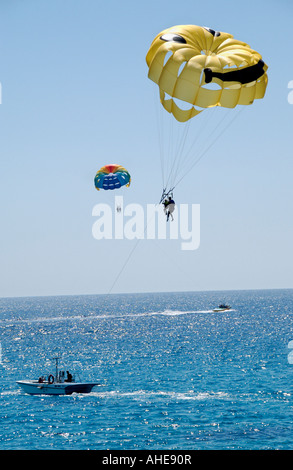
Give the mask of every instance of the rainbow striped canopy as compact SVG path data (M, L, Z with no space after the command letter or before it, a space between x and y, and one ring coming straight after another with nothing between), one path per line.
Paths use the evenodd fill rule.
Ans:
M120 165L114 164L110 164L102 167L96 174L94 182L97 190L103 189L106 190L112 190L117 189L125 185L128 187L130 186L131 179L130 175L126 169Z

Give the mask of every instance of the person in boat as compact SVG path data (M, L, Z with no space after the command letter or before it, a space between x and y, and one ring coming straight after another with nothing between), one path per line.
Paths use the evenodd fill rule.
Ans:
M44 383L44 378L42 375L40 378L39 376L38 383Z
M65 382L72 382L72 374L68 371L66 371L67 375L67 380L66 378Z

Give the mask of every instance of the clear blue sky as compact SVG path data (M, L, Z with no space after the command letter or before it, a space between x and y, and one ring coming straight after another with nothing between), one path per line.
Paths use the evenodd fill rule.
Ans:
M293 235L292 132L293 106L288 103L288 81L293 80L292 37L293 4L288 0L220 1L170 0L126 1L72 0L0 0L0 81L2 85L2 103L0 107L1 202L0 259L0 296L18 296L107 293L136 242L126 240L95 240L92 235L92 208L98 202L111 202L111 197L93 189L93 179L98 167L113 162L123 164L132 174L132 186L124 192L126 203L156 203L161 189L159 151L155 123L154 86L147 78L146 53L154 36L165 28L178 24L196 24L231 33L260 52L268 66L269 83L265 99L244 110L223 136L178 187L175 200L179 203L196 203L201 205L201 245L197 251L181 251L179 241L140 241L114 287L113 292L293 288L292 247Z

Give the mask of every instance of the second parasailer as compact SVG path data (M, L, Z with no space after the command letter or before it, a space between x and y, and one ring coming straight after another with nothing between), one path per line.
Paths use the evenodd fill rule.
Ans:
M102 189L107 190L114 190L119 188L123 186L130 187L131 178L129 172L125 168L120 165L114 164L109 164L102 167L96 174L94 182L96 189L98 190Z

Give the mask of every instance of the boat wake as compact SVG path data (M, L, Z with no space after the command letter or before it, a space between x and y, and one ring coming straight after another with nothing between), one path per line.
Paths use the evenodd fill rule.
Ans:
M195 401L202 400L225 399L229 397L228 393L222 392L195 392L191 390L186 392L166 391L151 391L139 390L131 392L109 391L97 391L93 390L89 396L93 397L94 396L100 399L123 399L128 398L137 401L148 401L159 400L161 399L165 401L166 399L178 401L185 400Z
M162 312L157 312L149 314L150 315L157 315L174 316L190 314L205 313L210 313L213 311L211 310L191 310L187 311L173 310L166 310Z
M192 314L208 314L215 313L213 309L205 310L186 310L188 311L165 309L167 310L161 311L148 312L138 313L127 313L110 315L104 314L99 314L73 315L50 317L43 317L20 319L19 318L15 319L4 319L0 320L0 325L11 326L18 324L24 323L28 324L39 323L52 323L70 321L78 322L76 321L85 322L91 320L115 319L122 318L139 317L162 316L178 316ZM230 309L229 312L234 311L233 309Z

